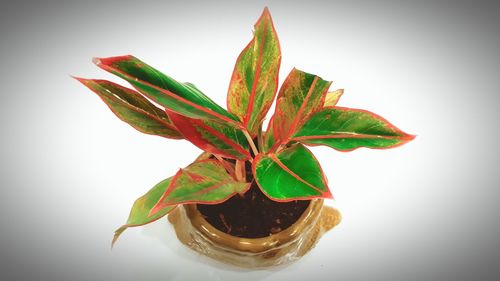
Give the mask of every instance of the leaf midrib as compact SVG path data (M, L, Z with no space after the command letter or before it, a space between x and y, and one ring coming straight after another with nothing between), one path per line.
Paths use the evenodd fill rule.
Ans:
M264 19L263 27L264 33L262 40L262 45L260 49L259 50L259 55L253 82L252 88L247 106L247 110L244 119L244 125L247 126L251 117L253 110L257 87L261 73L262 60L263 56L263 51L265 47L267 31L268 21L268 19ZM258 44L258 40L253 41L257 44Z
M282 144L288 143L290 140L290 136L296 131L298 124L301 118L300 118L307 105L308 102L316 86L317 81L319 80L319 76L315 76L313 81L306 96L303 101L292 124L287 132L285 138L281 140L279 141L281 142L275 142L271 150L272 152L276 149Z
M300 136L294 137L290 140L295 140L297 141L311 139L326 139L347 138L355 138L384 139L399 139L404 140L406 136L402 136L396 135L395 136L385 135L367 134L363 134L344 132L335 132L335 133L328 135L314 135Z
M130 80L148 87L150 87L174 99L184 103L193 107L199 110L215 117L222 120L233 124L239 128L244 129L244 126L239 122L212 110L204 107L184 98L177 95L168 90L162 88L145 81L141 80L130 75L122 71L111 66L100 63L96 64L103 69L110 72L114 72L127 78L125 79ZM174 111L176 110L170 109Z
M276 155L277 154L271 154L269 156L273 162L274 162L283 170L289 174L296 179L303 183L312 188L320 194L321 194L325 193L319 188L311 184L298 175L294 172L290 170L287 166L282 163Z

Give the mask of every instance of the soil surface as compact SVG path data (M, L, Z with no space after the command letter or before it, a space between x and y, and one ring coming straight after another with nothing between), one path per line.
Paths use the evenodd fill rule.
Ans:
M299 200L288 202L277 202L270 199L263 193L253 180L251 187L243 196L237 194L221 204L211 205L197 204L197 208L207 221L216 228L221 231L234 236L248 238L256 238L265 237L283 230L287 228L297 221L311 202L308 200ZM247 167L247 179L252 179L252 175Z

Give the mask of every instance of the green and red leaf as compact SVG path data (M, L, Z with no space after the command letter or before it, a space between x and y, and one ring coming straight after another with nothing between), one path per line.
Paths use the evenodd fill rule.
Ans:
M331 82L326 81L315 75L298 70L294 68L284 82L279 92L275 111L266 134L271 134L274 141L270 150L272 152L282 145L286 145L294 134L310 116L322 108L324 104L326 94ZM268 135L265 140L270 141L271 139Z
M271 128L268 128L268 131L264 132L262 132L263 136L263 152L269 152L273 145L274 145L275 141L273 132ZM273 118L271 118L270 123L270 125L273 121ZM271 126L272 125L268 126L271 127Z
M127 220L126 224L117 229L114 236L112 241L112 245L114 245L119 237L127 228L132 227L141 226L155 221L159 219L167 214L175 208L175 206L170 206L162 209L157 212L153 215L149 216L150 211L156 204L164 193L167 188L170 184L173 177L166 179L155 185L152 189L135 201L132 207L131 211Z
M350 151L360 147L375 148L379 149L384 148L390 148L401 145L413 139L415 136L407 134L396 127L383 118L373 113L364 110L339 107L327 107L311 116L298 132L293 135L292 140L296 141L309 145L325 145L341 151Z
M246 47L240 54L235 65L229 87L227 99L228 110L238 116L253 138L256 135L274 99L278 85L278 76L281 58L281 53L278 38L268 9L266 7L263 13L257 22L254 26L254 37Z
M259 154L255 159L253 163L253 171L256 181L263 192L270 198L277 201L284 201L301 200L317 198L333 198L327 185L327 181L317 160L307 148L299 143L275 153L265 154Z
M185 138L201 149L212 154L219 155L226 158L243 160L247 160L251 159L248 142L242 130L228 123L217 122L210 120L195 119L183 116L172 111L166 110L169 117Z
M157 107L137 92L106 80L85 79L74 77L80 82L97 94L107 105L116 116L139 131L147 134L156 135L168 138L181 139L182 136L162 109Z
M120 77L127 81L139 91L155 102L171 110L188 117L200 119L209 119L219 121L225 121L233 124L237 126L243 127L238 118L218 105L190 83L180 83L136 58L132 56L119 56L121 57L101 58L97 58L93 60L99 67Z
M337 90L330 92L327 93L324 104L324 107L333 106L335 106L338 102L341 96L343 95L344 91L343 89L337 89Z
M174 205L190 203L215 204L221 203L238 193L243 193L250 187L250 183L239 182L226 172L224 167L218 160L212 159L196 162L183 169L180 169L174 177L166 190L157 203L150 211L150 216L154 216L159 212Z

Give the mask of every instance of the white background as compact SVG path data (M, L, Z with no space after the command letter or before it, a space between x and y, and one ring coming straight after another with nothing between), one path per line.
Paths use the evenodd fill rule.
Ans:
M0 269L6 280L188 280L326 280L498 280L500 253L498 213L498 114L499 64L498 7L492 4L379 2L303 2L299 4L260 1L244 4L229 2L196 3L176 2L90 2L75 4L59 2L24 2L2 6L0 19L2 72L1 110L2 138ZM174 174L178 168L187 165L201 152L190 143L141 134L116 118L96 96L68 75L121 81L92 65L90 58L132 54L178 80L191 82L220 104L225 106L225 96L236 57L251 38L252 27L265 5L269 6L282 47L281 83L293 66L335 82L331 88L345 88L345 93L338 105L370 110L386 118L404 131L418 135L411 143L393 150L358 150L346 154L325 148L312 148L327 175L335 200L328 202L343 213L343 223L322 238L316 248L301 260L289 266L253 271L223 265L190 251L178 242L170 225L164 220L144 227L127 230L112 252L109 247L113 231L125 222L132 203L159 181Z

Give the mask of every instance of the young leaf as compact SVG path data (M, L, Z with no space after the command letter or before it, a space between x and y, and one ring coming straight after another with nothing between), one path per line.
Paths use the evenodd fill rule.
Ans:
M330 92L327 93L324 104L324 107L331 106L335 106L342 95L343 95L344 91L343 89L337 89L337 90Z
M325 145L341 151L349 151L360 147L377 148L389 148L401 145L413 139L415 137L405 133L381 117L373 113L363 110L338 107L327 107L312 116L291 139L309 145Z
M106 103L113 113L123 121L127 123L139 131L147 134L158 135L168 138L181 139L182 135L177 130L163 110L158 108L137 92L106 80L97 80L91 79L75 78L94 92Z
M249 145L246 138L240 129L228 123L217 122L210 120L195 119L183 116L167 109L167 114L175 125L186 139L190 141L204 151L224 157L232 159L248 160L252 158L249 152Z
M203 119L209 119L218 121L222 120L237 126L243 127L236 116L228 112L213 101L190 83L180 83L169 77L136 58L132 56L120 56L122 57L100 58L93 59L96 65L126 80L139 91L157 103L169 109L178 113L192 118Z
M322 108L324 103L326 93L331 82L324 80L317 76L298 70L294 68L283 83L279 93L275 112L272 118L272 123L270 123L267 134L272 134L274 141L269 151L275 151L280 145L284 145L288 143L291 137L311 115ZM266 141L270 141L269 136Z
M278 75L281 58L281 53L278 38L268 9L266 7L263 13L257 22L254 26L254 37L238 57L232 76L228 92L227 104L229 111L237 115L246 127L253 138L256 134L274 99L278 84Z
M148 216L151 210L155 205L164 193L167 188L171 183L172 177L162 181L156 185L149 191L141 197L135 201L133 205L126 224L117 229L114 236L112 241L112 245L114 245L119 237L128 227L132 227L141 226L150 223L159 219L167 214L176 207L174 206L169 206L158 211L152 216Z
M150 210L150 215L153 216L172 205L191 203L214 204L222 203L237 193L243 193L250 187L250 183L244 183L236 181L232 176L230 176L219 161L214 159L211 159L203 161L195 162L184 169L180 169L174 177L166 190L156 205Z
M272 199L278 201L290 201L300 199L325 198L331 198L332 196L328 188L326 179L317 160L307 148L300 144L296 144L277 153L263 154L259 154L255 159L253 163L253 171L256 181L263 192Z

